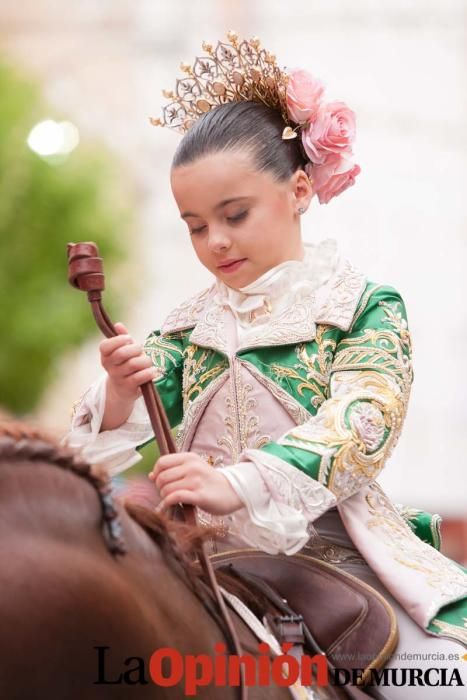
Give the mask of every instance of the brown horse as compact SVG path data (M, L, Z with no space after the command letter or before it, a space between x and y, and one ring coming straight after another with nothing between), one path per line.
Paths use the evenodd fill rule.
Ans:
M48 699L87 700L163 698L187 698L189 682L186 665L176 685L163 686L164 677L175 681L182 660L205 654L212 660L219 658L221 642L230 654L223 627L212 600L189 552L200 540L200 532L180 523L172 523L145 508L112 502L106 473L91 468L78 457L35 429L13 421L1 421L0 434L0 697L10 700ZM247 688L250 700L291 700L289 689L275 684ZM235 699L240 697L238 686L211 683L194 688L197 697ZM231 613L244 653L259 657L258 640L238 616ZM159 649L176 649L177 659L169 661ZM319 697L329 697L322 688ZM228 588L226 577L220 582Z

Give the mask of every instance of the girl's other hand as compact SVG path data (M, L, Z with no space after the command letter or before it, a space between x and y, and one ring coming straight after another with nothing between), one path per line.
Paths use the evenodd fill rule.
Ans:
M180 502L195 505L210 513L217 515L225 515L236 511L244 505L226 477L222 472L209 464L195 453L183 452L160 456L148 478L154 481L162 499L157 509L162 509Z
M115 325L118 335L101 341L99 346L101 357L101 364L108 374L107 389L111 394L113 399L134 402L140 393L139 386L156 378L156 371L150 358L144 353L143 348L132 339L123 323L116 323Z

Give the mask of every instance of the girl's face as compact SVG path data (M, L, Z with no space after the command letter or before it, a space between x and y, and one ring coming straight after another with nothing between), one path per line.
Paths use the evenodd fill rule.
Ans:
M302 206L306 209L311 199L312 191L309 179L303 170L296 171L287 182L276 182L270 173L255 170L248 155L240 150L207 155L192 163L174 168L171 173L171 187L182 217L187 223L195 252L201 263L217 277L230 287L238 289L249 284L273 267L287 260L302 260L304 253L301 237L298 208Z

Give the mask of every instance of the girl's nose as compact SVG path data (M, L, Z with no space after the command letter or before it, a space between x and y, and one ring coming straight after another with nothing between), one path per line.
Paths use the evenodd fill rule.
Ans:
M209 249L213 252L217 252L221 250L229 249L231 243L229 237L225 233L218 229L214 230L210 229L208 240L208 245Z

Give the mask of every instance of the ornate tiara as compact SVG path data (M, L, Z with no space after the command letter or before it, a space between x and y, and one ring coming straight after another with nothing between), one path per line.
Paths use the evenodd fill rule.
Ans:
M198 118L215 107L231 102L244 101L257 101L279 110L286 124L291 123L287 112L286 93L289 76L277 66L275 55L260 47L260 41L257 37L239 42L237 33L231 30L227 33L228 43L219 41L215 49L211 44L203 41L202 48L206 55L197 57L192 66L182 62L180 67L187 77L177 79L175 91L162 89L162 95L172 101L162 108L163 114L162 118L150 118L151 125L166 126L180 133L188 131ZM295 134L286 138L294 138Z
M293 139L300 135L299 145L304 157L304 171L313 185L313 194L317 194L320 204L326 203L353 185L361 169L359 165L352 162L352 146L355 136L355 113L341 100L324 101L323 97L324 85L307 71L302 69L290 71L278 68L275 55L260 47L260 40L256 38L240 41L236 32L231 30L226 34L230 43L219 41L215 49L207 41L201 44L207 55L196 57L193 66L183 63L179 64L186 77L177 79L175 91L162 90L162 95L172 101L163 107L163 118L149 118L153 125L166 126L182 134L188 131L198 119L216 107L232 102L251 101L263 103L281 114L284 124L282 139Z

